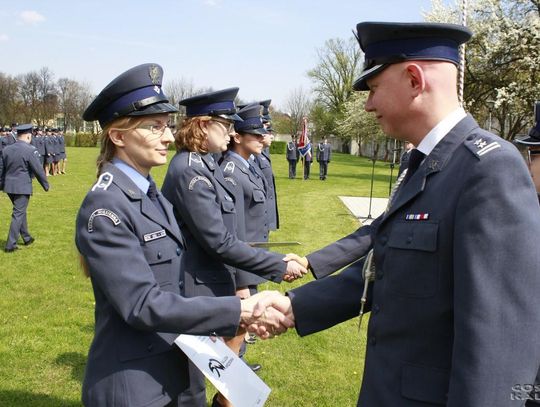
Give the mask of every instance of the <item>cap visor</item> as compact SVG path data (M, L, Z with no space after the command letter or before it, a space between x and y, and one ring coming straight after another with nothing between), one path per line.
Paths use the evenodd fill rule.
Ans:
M385 67L386 69L387 64L383 64L379 65L376 65L369 69L363 71L358 79L353 83L353 89L357 91L365 91L369 90L366 81L370 78L381 72Z
M146 107L143 109L132 112L127 115L130 116L139 116L170 113L175 113L179 111L175 106L167 102L161 102Z
M540 140L537 139L529 136L523 136L515 139L514 142L515 143L523 145L538 146L540 146Z

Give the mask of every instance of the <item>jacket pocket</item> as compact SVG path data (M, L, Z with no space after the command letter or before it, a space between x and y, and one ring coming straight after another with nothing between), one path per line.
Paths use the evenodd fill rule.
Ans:
M447 396L449 384L450 374L449 370L425 366L406 364L402 366L401 375L401 394L404 398L440 405L445 405L447 401Z
M390 290L402 296L423 298L433 296L437 291L439 283L439 260L437 256L438 232L438 222L414 221L400 221L394 225L390 234L384 264L384 274L388 279L387 283Z
M147 261L151 268L155 278L159 285L162 287L172 283L171 267L173 260L180 256L181 250L175 242L170 239L166 238L164 239L160 239L142 244L142 250Z
M249 214L252 216L264 216L266 207L266 199L265 194L262 190L254 189L252 193L252 201L249 208Z

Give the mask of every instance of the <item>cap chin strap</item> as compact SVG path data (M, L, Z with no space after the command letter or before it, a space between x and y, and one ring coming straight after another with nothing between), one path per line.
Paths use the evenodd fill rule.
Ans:
M139 101L137 101L132 103L128 106L115 112L112 117L118 117L125 116L133 112L138 111L153 104L160 103L158 102L164 103L168 103L168 100L163 98L159 96L152 96Z

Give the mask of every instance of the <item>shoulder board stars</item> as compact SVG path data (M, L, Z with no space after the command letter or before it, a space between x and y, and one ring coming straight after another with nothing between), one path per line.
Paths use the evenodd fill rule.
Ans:
M496 140L484 137L476 137L469 140L468 138L464 143L469 150L479 159L491 152L500 148L501 144Z

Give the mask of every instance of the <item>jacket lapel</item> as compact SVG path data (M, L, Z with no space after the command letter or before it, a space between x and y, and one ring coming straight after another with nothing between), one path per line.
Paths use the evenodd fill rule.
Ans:
M405 185L400 185L393 202L389 202L389 207L383 218L382 222L386 221L393 214L424 191L427 178L434 175L439 172L444 170L453 153L459 145L461 145L465 139L478 125L470 115L468 115L458 123L435 147L422 163L418 169L408 181Z
M202 155L202 158L208 168L212 174L217 183L219 183L231 197L235 197L234 192L225 180L222 171L210 155L206 154L207 155Z
M104 172L110 172L113 176L113 182L133 201L140 201L140 209L142 214L164 228L169 234L171 236L180 243L184 244L183 238L175 222L169 222L154 204L137 186L126 174L112 164L108 164L104 169ZM171 205L159 192L158 199L162 205L169 219L173 220L174 216L172 212Z

